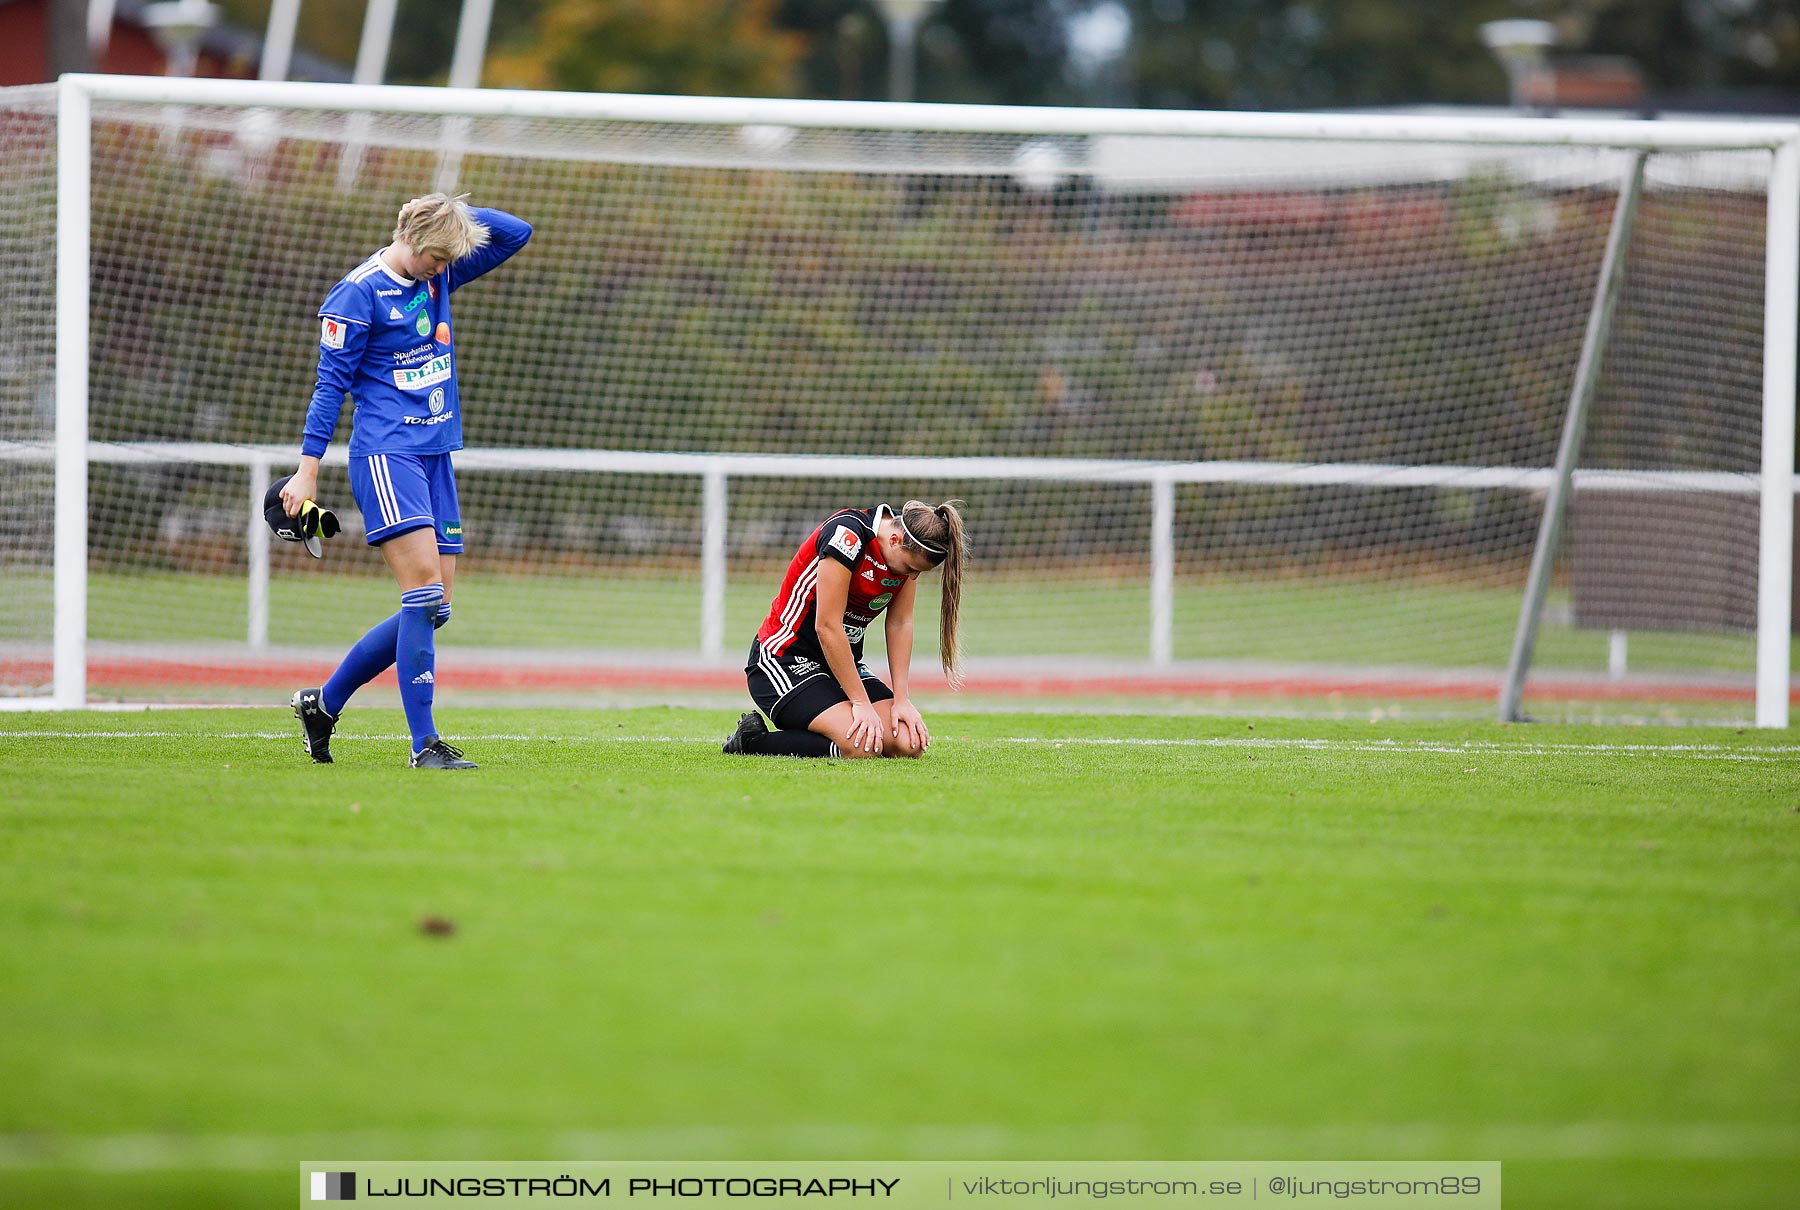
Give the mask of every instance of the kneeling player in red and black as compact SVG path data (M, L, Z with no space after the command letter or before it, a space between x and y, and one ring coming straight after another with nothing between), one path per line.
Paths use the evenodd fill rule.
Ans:
M910 500L898 515L885 505L834 512L799 548L753 643L746 670L752 700L779 728L770 732L758 712L745 713L723 749L725 753L800 756L920 756L929 745L928 729L908 693L917 576L935 567L943 567L940 625L941 658L951 687L960 687L957 624L966 545L958 501L935 506ZM866 630L883 612L891 686L870 672L861 658Z

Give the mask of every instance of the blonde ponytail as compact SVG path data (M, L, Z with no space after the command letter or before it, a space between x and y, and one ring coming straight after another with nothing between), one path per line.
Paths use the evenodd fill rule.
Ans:
M940 653L947 680L952 688L959 690L963 684L959 630L960 601L964 572L968 556L968 545L961 511L963 501L953 500L935 506L916 500L909 500L902 511L903 526L907 536L907 545L937 559L942 571L940 622Z

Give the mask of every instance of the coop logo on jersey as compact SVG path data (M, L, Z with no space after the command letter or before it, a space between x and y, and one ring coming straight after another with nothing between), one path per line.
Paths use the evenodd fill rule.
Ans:
M405 309L406 313L410 314L426 302L428 295L427 291L422 290L418 293L406 304ZM434 293L429 296L435 297Z
M442 387L438 387L432 390L428 398L428 405L430 412L434 415L440 414L445 406L445 394Z
M446 354L416 368L398 368L391 371L396 388L409 391L420 391L447 380L452 375L452 358Z
M342 321L329 317L322 317L321 324L321 343L324 347L340 350L344 348L345 338L345 325Z
M844 526L838 526L829 543L833 547L841 551L850 558L855 558L860 551L862 540L854 531Z
M310 1201L356 1200L356 1187L355 1172L312 1172L310 1176Z
M891 588L898 587L904 583L904 580L900 578L892 578L882 577L880 581L881 586Z

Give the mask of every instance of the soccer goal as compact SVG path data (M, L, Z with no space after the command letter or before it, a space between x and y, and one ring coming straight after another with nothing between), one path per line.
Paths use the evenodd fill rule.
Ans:
M0 91L0 271L9 313L0 382L0 691L12 704L269 696L315 680L395 594L351 507L340 446L320 489L348 523L321 563L274 542L257 517L264 486L292 469L316 357L314 312L332 282L387 239L398 205L431 188L467 190L536 224L528 252L456 298L468 449L457 460L468 543L439 665L453 685L547 697L597 687L726 687L797 542L836 506L961 497L977 554L963 609L975 690L1159 695L1242 708L1347 709L1362 701L1463 702L1504 717L1744 718L1785 727L1791 691L1794 409L1800 127L1772 123L1160 112L772 101L73 76L53 86ZM917 665L932 667L928 590Z

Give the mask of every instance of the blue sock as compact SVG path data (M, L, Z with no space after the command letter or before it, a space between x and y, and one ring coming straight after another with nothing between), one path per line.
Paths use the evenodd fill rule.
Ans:
M443 604L444 589L440 582L403 592L395 646L397 676L403 706L412 739L413 752L420 751L436 734L432 713L435 674L434 619Z
M395 660L397 637L401 619L398 612L376 625L355 644L321 690L321 705L327 713L336 716L340 714L355 691L392 666Z
M356 691L392 666L395 662L400 615L396 613L375 626L356 643L321 690L321 705L329 715L339 716ZM433 620L433 629L440 629L451 619L452 607L450 601L444 601L438 608Z

